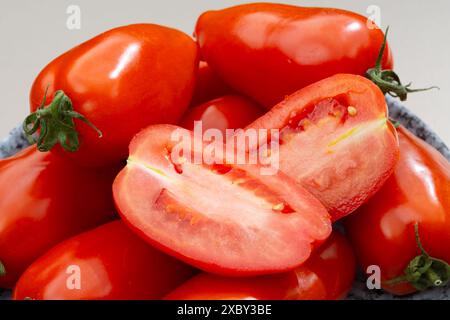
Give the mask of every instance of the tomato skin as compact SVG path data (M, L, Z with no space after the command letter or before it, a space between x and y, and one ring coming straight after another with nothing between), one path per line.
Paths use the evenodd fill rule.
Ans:
M246 128L257 129L268 128L280 130L280 146L279 150L280 170L292 177L324 204L335 222L354 211L381 188L383 184L391 174L398 159L398 143L395 129L388 120L386 100L381 91L374 83L363 77L346 74L338 74L315 83L296 92L281 102ZM350 116L349 107L358 110Z
M232 91L214 72L205 61L200 61L197 73L197 77L194 91L193 95L190 106L194 107L211 100L232 93Z
M164 300L289 300L294 299L297 287L297 279L294 271L290 272L249 278L234 278L221 276L203 272L195 276L184 283L166 296Z
M228 95L208 101L187 111L180 123L181 126L189 130L194 130L194 121L202 121L202 127L204 131L211 128L219 129L225 136L226 132L226 129L236 129L243 128L264 114L263 109L247 98L237 95Z
M62 242L33 263L20 278L13 293L13 298L17 300L28 298L40 300L75 300L98 299L102 300L123 299L136 299L141 300L158 299L194 274L193 269L149 246L132 233L120 220L116 220ZM75 290L67 288L67 280L71 273L66 272L69 266L79 266L81 290Z
M378 265L381 269L382 282L403 275L404 269L413 258L420 254L415 238L414 223L418 222L420 238L425 250L433 257L450 262L450 251L448 245L450 238L450 166L447 160L436 150L403 128L399 126L400 158L393 174L375 195L346 221L346 226L360 264L364 270L370 265ZM384 289L399 296L417 291L410 285L405 283L394 285L381 284Z
M252 98L269 109L290 94L310 84L338 73L346 73L362 75L370 68L374 67L383 39L383 32L379 29L368 29L367 18L358 14L338 9L299 7L281 4L256 3L240 5L217 11L208 11L199 17L195 32L200 48L202 56L219 76L234 89ZM388 47L381 66L392 70L393 60Z
M297 278L307 280L300 282L300 290L298 299L303 300L309 299L330 300L344 299L351 288L355 279L356 269L356 261L354 253L349 240L338 232L334 231L330 237L305 264L296 270Z
M112 168L92 170L78 167L52 153L42 153L36 150L36 146L31 146L12 157L0 161L0 221L0 260L6 267L6 276L0 277L0 288L12 287L22 272L37 258L55 244L69 237L111 220L116 215L112 199L111 184L119 168Z
M196 276L186 282L166 296L165 299L172 300L194 300L198 299L219 300L239 299L246 300L252 299L263 300L284 300L288 299L307 300L332 300L343 299L351 288L355 275L356 263L353 251L350 244L346 238L337 232L333 232L329 239L301 266L290 272L279 274L249 278L229 278L203 273Z
M132 137L140 130L148 125L158 123L175 123L179 120L189 104L193 92L198 61L198 49L194 41L188 36L177 30L150 24L135 24L112 29L74 48L55 59L42 70L34 82L30 94L30 108L33 112L41 105L46 88L48 87L46 104L50 103L56 90L63 90L71 99L75 110L83 115L103 132L103 136L100 140L97 133L84 123L76 120L77 129L80 134L80 149L74 153L65 152L64 155L84 165L95 166L119 162L126 159L128 145ZM57 146L56 151L60 153L62 148Z

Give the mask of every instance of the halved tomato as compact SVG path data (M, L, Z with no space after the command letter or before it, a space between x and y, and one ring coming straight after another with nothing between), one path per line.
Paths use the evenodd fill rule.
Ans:
M310 255L312 248L325 240L331 232L330 218L320 202L298 184L281 173L272 175L261 175L260 165L226 163L222 164L218 161L209 164L205 158L206 146L201 139L188 130L169 125L156 125L149 127L135 137L130 146L130 155L127 166L123 169L114 182L113 191L117 207L123 218L135 231L150 243L168 253L205 271L231 275L246 275L272 273L292 269L304 262Z
M266 114L247 127L254 129L267 128L280 130L280 144L278 156L280 160L280 169L300 183L325 205L334 221L355 210L380 188L392 172L398 158L398 143L395 129L388 120L387 107L384 96L378 87L368 80L359 76L342 74L325 79L298 91L276 106Z

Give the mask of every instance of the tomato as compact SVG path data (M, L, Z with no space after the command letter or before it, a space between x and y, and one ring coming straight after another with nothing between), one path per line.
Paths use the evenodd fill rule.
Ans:
M25 272L19 280L13 293L13 298L18 300L28 298L42 300L56 300L101 299L105 300L120 299L158 299L162 297L175 287L192 276L194 272L192 268L164 254L149 246L130 231L121 221L117 220L69 239L59 244L33 263Z
M288 300L295 299L297 293L298 281L294 270L290 272L249 278L235 277L227 277L206 273L202 273L192 278L170 293L164 298L167 300Z
M78 46L58 57L43 69L34 82L30 94L31 111L35 112L41 105L47 89L45 104L52 102L51 106L38 111L40 118L36 118L36 113L27 119L28 129L36 122L41 125L39 149L46 151L52 148L55 143L63 144L65 150L78 152L64 154L83 165L96 166L117 162L126 159L129 142L136 133L148 125L158 123L177 123L189 104L193 93L198 62L198 52L197 45L190 37L179 31L161 26L149 24L135 24L112 29ZM73 119L77 119L79 113L102 132L102 138L84 122L76 120L76 129L73 125ZM60 125L62 118L65 126ZM78 133L80 142L76 142Z
M237 95L228 95L204 103L188 110L179 125L190 130L194 130L194 121L202 121L202 125L203 131L212 128L221 130L223 134L226 134L226 129L236 129L243 128L264 114L263 109L247 98Z
M332 300L344 298L351 288L355 275L356 264L353 251L347 239L337 232L333 232L329 239L320 247L312 255L303 265L290 272L272 275L249 278L230 278L204 273L195 276L167 295L164 299L175 300L200 300L204 299L219 300L251 300L255 299L262 300L283 300L287 299L308 300Z
M320 202L292 180L281 174L261 174L262 168L256 164L240 164L233 160L225 150L223 159L218 158L209 164L205 151L212 145L201 140L190 131L170 125L155 125L147 128L135 137L130 146L130 155L127 166L118 175L113 185L113 192L116 205L122 217L141 237L162 250L205 271L230 275L252 275L279 272L295 268L308 258L313 247L325 240L331 232L331 228L328 214Z
M450 267L442 265L450 262L450 250L448 244L450 240L450 164L440 153L423 141L413 135L402 127L398 128L400 145L400 159L393 174L378 193L345 222L358 259L364 269L371 265L380 266L382 285L384 289L395 294L407 294L419 290L438 285L445 285L450 277ZM420 256L419 267L431 257L441 259L444 263L436 262L420 271L413 277L398 283L388 283L391 280L405 275L404 270L412 260L412 265L418 262L416 256ZM419 243L416 241L414 227L417 222L418 229ZM414 268L409 271L407 275L411 276L413 271L418 271ZM419 249L420 242L423 247L426 254Z
M387 119L387 107L384 96L377 86L363 77L352 75L335 75L307 87L292 95L247 127L252 129L271 128L279 129L280 148L278 154L281 170L297 181L323 203L335 221L351 213L362 204L380 188L392 172L398 157L398 143L395 130Z
M359 75L365 75L369 68L374 67L383 41L383 32L377 28L369 28L366 17L351 12L338 9L300 7L281 4L255 3L236 6L222 10L206 12L199 17L195 32L200 48L202 56L213 70L229 85L236 90L252 98L269 109L290 94L310 84L338 73L347 73ZM391 69L394 63L389 48L386 49L381 67Z
M208 64L204 61L200 61L199 64L196 83L193 95L191 102L191 106L197 106L210 100L220 97L224 95L231 94L232 90L212 71Z
M6 269L6 276L0 276L0 287L11 287L25 269L37 258L55 244L69 237L110 220L116 215L112 198L111 185L118 168L109 168L93 170L82 169L64 160L52 153L42 153L37 151L35 146L31 146L11 158L0 160L0 240L0 261Z

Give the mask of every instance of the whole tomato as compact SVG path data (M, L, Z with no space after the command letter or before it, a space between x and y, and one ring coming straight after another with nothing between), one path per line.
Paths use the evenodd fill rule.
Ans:
M165 299L174 300L187 300L202 299L221 300L236 299L281 300L286 299L309 300L333 300L345 298L351 287L355 276L355 258L351 247L347 239L335 231L330 237L310 258L305 264L290 272L272 275L250 278L230 278L204 273L198 275L189 280L169 294Z
M67 151L79 151L65 155L84 165L95 166L118 162L126 158L128 145L132 137L143 128L151 124L164 123L176 123L189 105L193 92L198 64L198 47L191 38L182 32L162 26L147 24L135 24L112 29L74 48L55 59L42 70L34 82L30 94L30 109L34 113L27 118L24 124L27 133L32 133L40 128L40 137L38 141L38 148L43 151L49 151L57 142ZM97 128L103 133L101 138L88 124Z
M267 3L254 3L241 5L217 11L208 11L199 17L195 32L201 51L202 56L213 70L229 85L236 90L252 98L269 109L290 94L310 84L338 73L349 73L364 76L368 70L375 66L383 41L383 32L377 28L369 27L367 18L358 14L338 9L297 7L290 5ZM382 59L381 67L391 69L394 61L388 47Z
M13 294L13 299L62 300L74 300L99 299L103 300L122 299L159 299L194 274L194 270L186 265L164 254L149 246L125 226L121 221L117 220L71 238L57 245L32 264L19 279Z
M180 126L190 130L194 130L194 121L201 121L203 130L211 129L212 128L221 130L223 134L226 134L226 129L235 129L244 128L249 124L264 114L264 110L256 104L247 98L237 95L226 95L199 105L188 110L181 121Z
M208 101L231 93L232 91L211 69L208 64L204 61L200 61L198 69L196 83L193 96L191 102L191 106L195 107L203 103Z
M393 174L377 194L346 220L346 226L358 259L364 269L371 265L376 265L380 267L383 288L391 293L402 295L425 289L429 287L446 285L450 277L450 269L447 264L450 260L450 179L450 164L439 152L403 128L399 127L400 158Z
M99 225L115 217L115 211L112 199L111 184L119 168L108 168L93 170L78 167L52 153L42 153L36 150L36 146L31 146L12 157L0 161L0 263L5 267L5 274L0 277L0 288L11 288L23 271L37 258L57 243L69 237Z

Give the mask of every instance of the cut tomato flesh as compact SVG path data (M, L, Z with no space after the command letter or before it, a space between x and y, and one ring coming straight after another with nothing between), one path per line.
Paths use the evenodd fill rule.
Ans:
M260 174L258 165L244 165L224 164L210 165L196 164L187 155L182 163L174 164L170 154L174 143L170 140L173 130L186 130L167 125L151 126L136 137L131 144L128 165L118 176L113 187L115 200L120 213L135 231L152 244L173 255L206 271L230 275L252 275L290 270L304 262L309 256L313 247L327 238L331 231L330 219L323 205L301 186L281 173L265 176Z
M388 120L387 109L383 94L373 83L362 77L351 75L337 75L314 84L295 93L252 124L248 128L280 129L280 146L279 151L280 169L300 183L324 204L334 221L354 211L381 187L392 172L398 157L398 143L395 130Z

